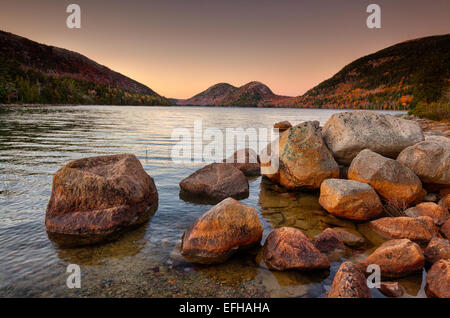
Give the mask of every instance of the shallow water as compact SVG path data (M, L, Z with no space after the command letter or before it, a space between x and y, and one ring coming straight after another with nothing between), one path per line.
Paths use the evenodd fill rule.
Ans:
M203 119L203 128L270 128L276 121L287 120L294 124L307 120L319 120L323 125L335 110L231 108L82 106L78 107L14 107L0 108L0 296L37 297L71 296L157 297L319 297L326 293L341 262L347 259L358 260L375 248L370 242L364 247L329 256L332 261L331 271L308 272L272 272L259 263L258 249L236 255L224 264L213 266L200 266L189 263L180 256L178 248L182 232L211 206L185 202L179 198L178 182L206 163L175 164L170 159L171 148L177 142L170 139L173 129L183 127L192 129L195 119ZM155 180L159 193L159 209L148 223L127 234L117 241L103 245L72 249L62 249L49 240L44 227L45 210L51 192L52 176L58 169L70 160L91 156L118 153L122 152L134 153L139 158L145 169ZM250 197L241 201L256 208L264 228L264 239L272 229L283 225L299 227L311 238L327 227L346 227L354 230L358 228L354 223L332 217L318 206L318 193L290 193L260 178L250 179ZM423 274L400 280L410 296L424 297ZM67 264L81 265L82 289L67 289ZM383 297L378 291L373 290L374 297Z

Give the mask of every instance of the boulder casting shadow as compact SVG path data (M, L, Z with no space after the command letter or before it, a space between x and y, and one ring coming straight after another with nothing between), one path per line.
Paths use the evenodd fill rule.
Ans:
M147 223L139 226L135 229L128 231L121 236L119 240L117 240L103 244L99 244L71 247L73 248L62 247L57 244L57 249L58 257L68 263L82 265L94 266L102 264L106 259L121 259L137 255L145 246L147 242L145 238L145 234L150 223Z
M56 172L53 179L52 193L47 207L45 224L49 238L64 247L70 247L102 243L115 240L125 232L147 222L156 211L158 206L158 193L153 180L145 171L136 156L129 154L118 154L120 155L103 156L80 159L71 162Z

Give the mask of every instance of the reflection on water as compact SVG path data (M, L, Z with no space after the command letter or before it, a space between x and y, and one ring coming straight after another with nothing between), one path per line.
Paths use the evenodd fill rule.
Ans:
M302 193L287 192L277 185L272 183L268 179L263 179L260 185L260 193L259 202L261 215L270 222L273 228L284 226L296 227L302 230L306 236L311 238L317 235L326 228L331 227L342 227L354 230L355 226L353 222L348 221L337 218L323 210L318 202L319 192L300 192Z
M294 271L276 272L267 269L258 256L258 248L234 255L227 263L213 266L201 266L189 263L179 253L180 238L185 229L212 206L185 202L179 198L179 182L204 163L174 164L170 159L170 151L175 142L171 140L172 129L183 127L192 129L196 119L203 119L203 128L270 128L276 121L287 120L294 124L307 120L319 120L322 124L336 111L326 110L169 107L131 107L89 106L85 107L0 107L0 296L39 297L66 296L101 297L321 297L326 293L341 262L346 259L359 260L376 247L372 244L335 254L328 255L332 261L330 270L304 273ZM51 191L52 175L68 161L88 156L112 154L124 152L135 153L145 169L155 180L160 198L158 211L147 224L125 235L117 241L103 245L63 250L48 239L44 226L45 210ZM272 229L281 226L293 226L301 229L309 237L313 237L329 226L357 231L355 224L332 216L322 210L317 201L318 192L290 193L266 180L255 178L250 180L250 196L242 201L258 210L264 229L263 241ZM82 274L82 289L72 291L66 287L66 266L72 263L80 265ZM423 290L423 276L419 275L399 280L411 296L425 297ZM381 297L379 292L373 291L374 296Z
M93 266L103 264L104 260L110 258L123 259L126 257L134 256L139 253L146 244L145 237L145 233L148 227L148 223L124 235L119 240L105 244L100 249L97 245L74 248L61 248L57 249L58 257L69 264L88 265Z

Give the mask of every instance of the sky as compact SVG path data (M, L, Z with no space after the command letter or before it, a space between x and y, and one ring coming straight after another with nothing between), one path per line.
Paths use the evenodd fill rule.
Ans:
M188 98L219 82L227 82L238 87L254 80L264 82L278 95L297 96L337 73L344 66L356 59L402 41L426 36L450 33L450 0L419 1L415 0L252 0L151 0L147 1L89 0L65 0L15 1L0 0L0 29L23 36L38 42L79 52L97 62L147 85L161 95L173 98ZM81 7L81 29L69 29L66 25L66 7L73 2ZM381 29L369 29L366 24L367 14L366 9L371 2L381 6Z

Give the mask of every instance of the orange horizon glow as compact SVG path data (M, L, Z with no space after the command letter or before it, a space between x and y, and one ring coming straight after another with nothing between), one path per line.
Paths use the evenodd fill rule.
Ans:
M65 22L68 15L65 11L67 5L73 2L52 0L34 1L19 0L3 4L0 13L0 29L45 44L63 48L80 53L95 61L148 86L162 96L183 99L189 98L217 83L226 82L235 86L241 86L251 81L258 81L268 85L275 94L289 96L299 96L324 80L328 79L353 60L400 42L421 37L449 33L450 23L448 17L450 2L446 0L427 2L415 0L377 1L382 9L382 29L375 30L366 28L366 7L371 1L348 1L339 3L330 0L310 1L294 1L238 0L218 1L182 0L158 1L76 0L82 10L82 27L78 30L67 29Z

